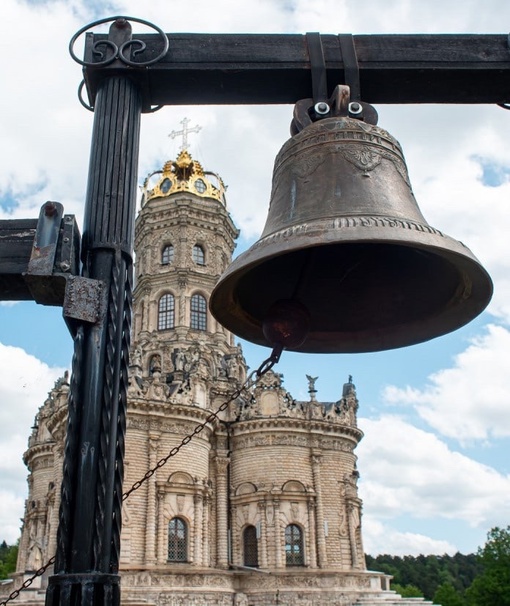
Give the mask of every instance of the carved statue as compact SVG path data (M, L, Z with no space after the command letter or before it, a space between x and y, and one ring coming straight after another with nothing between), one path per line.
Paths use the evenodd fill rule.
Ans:
M141 366L141 350L139 346L137 346L135 350L131 352L131 366Z
M310 375L306 375L307 381L308 379L308 384L309 392L316 392L315 385L316 380L320 377L311 377Z
M186 358L184 354L181 349L177 349L175 350L174 351L173 360L173 364L176 371L184 371L184 367L186 362Z
M239 366L237 360L235 356L230 356L226 361L226 373L229 378L237 378Z

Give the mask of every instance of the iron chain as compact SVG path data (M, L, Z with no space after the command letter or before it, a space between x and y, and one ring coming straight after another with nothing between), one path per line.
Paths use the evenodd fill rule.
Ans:
M0 602L0 606L5 606L9 602L17 598L23 590L27 589L33 582L36 578L42 576L49 566L51 566L55 561L55 556L53 556L45 565L40 568L34 573L32 577L26 579L19 589L12 592L4 601Z
M281 348L275 348L272 352L270 357L263 362L259 368L251 373L241 387L234 391L228 399L215 411L210 412L205 421L197 425L191 433L184 437L180 443L171 449L167 455L158 461L152 469L148 470L142 478L133 484L129 490L123 494L123 500L143 485L143 483L153 476L157 470L165 465L169 459L177 454L183 446L187 444L206 427L206 425L215 419L219 419L218 414L226 410L230 403L236 399L246 390L254 386L262 376L268 372L279 360L281 353Z
M215 419L219 419L219 413L225 411L231 402L238 398L242 393L257 384L261 377L269 371L279 360L281 353L281 349L275 348L268 359L263 362L258 369L253 371L247 378L241 387L234 391L228 399L220 405L216 411L211 411L203 422L197 425L192 432L183 438L180 444L172 448L166 456L160 459L152 469L148 470L144 476L132 485L130 489L123 494L122 501L126 500L131 494L139 488L161 468L187 444L206 427L206 425ZM41 576L55 561L56 557L54 555L46 564L36 571L34 575L25 581L20 588L12 592L4 601L0 602L0 606L6 606L10 601L14 600L19 596L21 592L29 587L37 577Z

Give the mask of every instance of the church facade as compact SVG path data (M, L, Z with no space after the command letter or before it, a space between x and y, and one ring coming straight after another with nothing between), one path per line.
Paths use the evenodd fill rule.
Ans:
M366 570L362 539L362 504L358 494L355 448L363 435L357 425L358 400L351 377L339 390L338 402L317 402L314 377L308 377L309 400L297 402L284 387L282 375L269 369L257 382L247 380L248 372L241 346L208 312L208 300L215 283L230 262L238 232L226 208L224 182L215 174L206 172L185 150L146 180L135 232L136 254L133 329L128 398L123 517L121 552L122 603L135 605L182 606L342 605L411 604L389 590L389 576ZM29 471L27 499L15 583L19 585L55 554L69 381L67 376L59 380L38 412L24 458ZM17 598L25 603L42 604L49 570Z

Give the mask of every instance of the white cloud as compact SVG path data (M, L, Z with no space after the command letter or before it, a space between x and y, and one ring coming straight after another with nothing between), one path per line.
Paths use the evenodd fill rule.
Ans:
M447 541L435 539L421 534L409 532L400 532L388 525L380 522L372 517L365 516L363 522L363 539L365 552L373 556L380 554L389 554L397 556L428 554L455 554L458 550L455 545Z
M2 480L2 493L0 497L0 539L12 544L19 536L19 525L18 520L23 514L23 505L27 490L26 479L28 473L22 461L22 456L27 447L29 429L33 424L35 415L56 379L63 374L64 369L51 368L20 348L0 344L0 476Z
M8 545L15 544L20 537L21 521L24 509L24 501L23 497L14 495L10 490L0 490L0 521L1 529L0 542L5 540Z
M400 516L409 516L418 520L460 520L468 526L485 529L506 523L510 504L510 478L490 467L452 450L435 435L417 428L397 416L385 416L377 420L361 419L359 425L366 434L357 451L361 473L360 492L363 499L366 516L378 521L395 519Z
M429 377L429 383L422 389L409 386L402 388L391 386L387 387L383 397L389 403L413 406L421 417L433 428L443 435L463 441L505 437L510 436L510 419L508 412L510 385L510 360L508 353L510 346L510 331L500 326L488 325L486 334L475 339L467 349L455 357L453 366L436 372Z

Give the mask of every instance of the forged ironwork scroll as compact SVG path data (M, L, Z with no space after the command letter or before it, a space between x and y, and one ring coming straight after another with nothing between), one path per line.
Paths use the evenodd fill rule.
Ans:
M82 94L86 83L84 79L80 82L78 89L78 99L81 105L87 110L94 113L94 107L85 101ZM163 105L158 105L156 106L151 106L150 110L145 110L144 114L145 113L154 113L158 111L164 107Z
M104 67L111 64L116 60L119 60L126 65L133 67L146 67L156 63L162 59L167 53L169 46L169 41L167 36L162 29L150 22L142 19L124 16L115 16L98 20L83 27L72 37L69 46L69 52L74 61L86 67ZM128 40L124 42L119 46L113 41L108 39L101 40L96 42L93 47L93 53L100 59L97 61L86 61L79 58L74 51L74 46L78 38L90 29L99 25L116 21L120 23L136 22L154 29L161 37L163 41L163 49L160 54L147 61L136 61L129 59L126 55L125 51L131 48L132 56L136 57L145 51L147 47L144 41L138 39ZM105 47L102 51L99 47Z
M80 103L83 107L89 111L93 112L94 110L93 106L92 106L85 101L82 95L83 90L86 84L84 78L80 83L79 87L78 88L78 99Z

